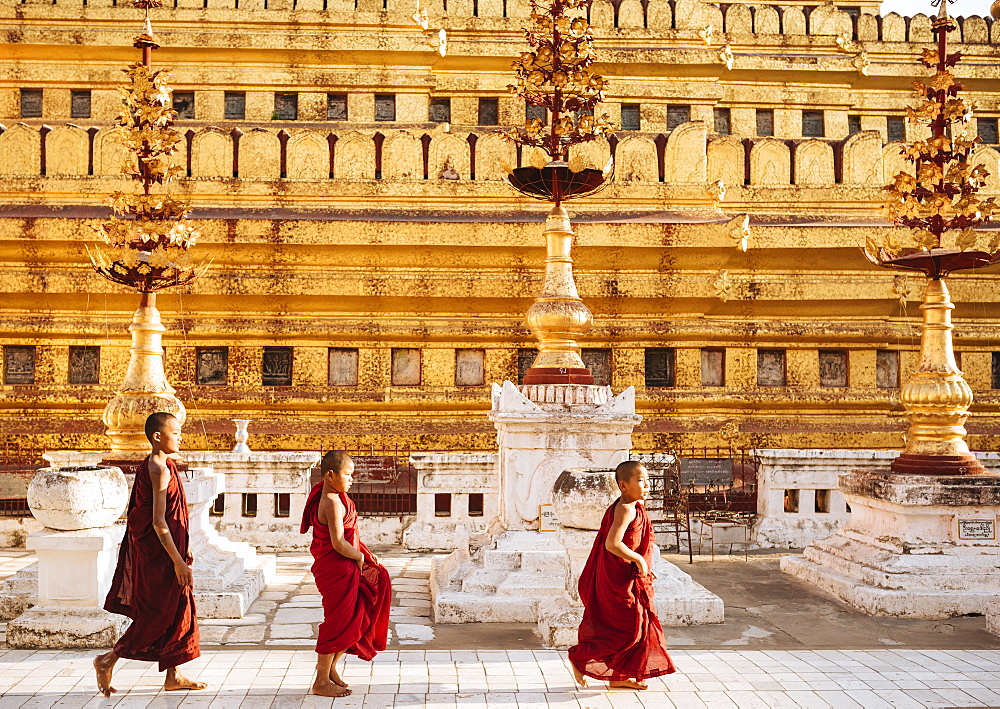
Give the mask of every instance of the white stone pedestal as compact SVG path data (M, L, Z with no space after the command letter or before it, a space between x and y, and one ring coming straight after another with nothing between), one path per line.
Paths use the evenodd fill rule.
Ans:
M199 618L241 618L275 573L276 561L274 555L259 555L251 544L234 542L220 535L210 521L209 510L217 495L224 491L225 480L221 474L202 468L193 468L181 474L189 509L190 526L189 533L190 549L196 561L193 568L196 600ZM40 566L44 552L39 551L39 563L27 567L0 583L0 619L16 618L33 606L43 606L43 601L39 598ZM119 544L125 525L117 525L108 529L118 530L115 544ZM112 575L117 559L117 548L110 559ZM28 549L37 548L32 546L35 535L30 535ZM101 531L91 529L79 533L86 534ZM96 606L103 607L104 595ZM54 530L43 531L55 534Z
M451 550L468 545L471 537L484 534L499 515L499 485L496 473L496 454L432 453L411 453L409 461L418 473L416 518L403 533L403 544L407 549L420 551ZM448 495L450 499L450 515L438 517L435 504L437 495ZM481 495L483 504L479 514L471 515L470 494Z
M934 619L942 619L971 613L983 614L1000 599L1000 544L997 533L1000 510L1000 476L927 476L894 474L887 471L857 471L840 476L840 487L852 511L851 520L833 536L812 543L801 556L783 557L781 569L820 587L869 615Z
M538 527L539 505L550 503L553 483L561 472L569 468L612 468L629 457L632 430L642 419L635 412L635 391L630 387L614 398L610 398L610 387L575 385L545 385L518 387L506 380L502 386L493 385L491 419L498 430L499 464L502 521L508 530L532 530Z
M577 580L591 548L596 532L561 528L559 532L538 532L539 505L551 503L553 482L567 468L612 468L628 458L632 429L642 418L635 414L634 391L631 387L613 399L607 386L555 385L516 387L510 381L493 388L493 408L490 415L498 430L501 522L507 529L474 561L464 545L445 558L432 562L432 607L436 623L491 622L537 622L546 644L558 647L574 644L582 610L576 595ZM723 603L678 568L661 559L657 549L655 567L660 578L656 581L657 610L664 625L723 622Z
M7 627L7 645L13 648L107 648L114 644L128 623L126 618L104 611L103 606L116 566L118 545L124 533L124 525L115 525L110 527L69 531L42 530L29 536L26 546L38 555L38 590L37 605L10 622Z
M190 551L196 560L193 567L196 604L199 618L242 618L275 573L276 559L273 555L259 555L253 547L243 542L234 542L220 535L211 523L208 510L218 495L225 491L225 480L221 474L204 468L193 468L181 474L188 503L190 523L189 536Z
M752 540L758 548L803 548L813 541L833 534L850 519L843 493L838 488L839 476L855 470L875 470L886 467L897 454L893 451L824 449L775 449L757 451L760 464L758 475L758 520ZM786 499L795 504L786 505Z
M211 518L220 534L231 540L250 544L262 551L307 551L311 537L298 533L302 514L310 486L310 471L318 464L320 457L318 452L254 452L246 453L203 451L185 451L182 455L191 467L209 467L224 477L224 515ZM276 503L278 494L288 494L289 503L288 514L282 517ZM245 498L252 495L256 504L256 514L251 516L244 505Z

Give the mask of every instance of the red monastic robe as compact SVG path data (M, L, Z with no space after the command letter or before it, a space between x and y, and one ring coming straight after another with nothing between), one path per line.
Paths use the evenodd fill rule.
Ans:
M153 528L153 492L147 457L137 470L128 506L127 530L120 547L118 563L104 607L107 611L129 617L133 622L114 646L115 654L123 658L158 662L160 672L200 657L199 637L193 588L178 584L173 563ZM166 459L171 478L166 493L165 520L177 549L183 558L187 558L189 545L189 519L185 493L174 460Z
M578 584L579 595L584 606L584 616L578 632L578 644L569 649L569 657L574 666L585 675L607 681L641 680L675 672L675 667L666 650L662 629L653 607L652 576L640 577L636 565L611 553L605 546L620 497L607 510ZM626 529L623 539L625 545L643 557L651 569L654 534L651 522L641 502L637 502L635 518Z
M314 558L312 570L318 588L321 594L324 612L324 622L320 624L316 649L318 654L333 654L344 651L365 660L372 660L378 652L386 649L391 597L391 583L387 569L376 562L370 551L358 536L356 506L346 493L339 493L346 510L343 522L345 540L362 553L365 560L363 570L359 570L356 562L342 555L332 547L330 529L318 521L317 513L323 490L322 480L311 491L304 510L301 531L305 534L312 526L313 536L310 550Z

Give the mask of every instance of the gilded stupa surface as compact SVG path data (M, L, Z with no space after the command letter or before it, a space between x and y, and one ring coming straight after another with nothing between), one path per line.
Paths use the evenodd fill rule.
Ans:
M344 445L400 443L419 450L492 450L496 433L487 418L490 382L519 379L536 354L524 316L541 286L545 255L540 204L505 183L513 169L546 164L544 150L504 140L510 128L542 125L550 116L508 90L532 20L529 0L180 0L155 12L156 69L169 69L176 149L162 157L173 166L172 198L195 207L182 221L198 232L197 259L213 262L202 278L158 293L167 378L188 410L186 448L230 448L234 418L250 419L253 449L312 449L336 440ZM905 428L899 386L918 365L923 275L872 267L864 245L910 244L912 231L886 221L884 185L920 180L903 150L933 139L929 125L907 121L915 81L931 82L920 53L933 42L933 15L879 16L877 1L706 3L696 0L593 0L584 18L595 43L590 71L608 81L595 117L573 113L588 128L604 120L613 130L568 148L568 166L610 174L602 193L570 202L575 283L594 320L579 344L597 383L637 388L637 450L724 444L778 448L901 448ZM45 3L0 1L0 436L26 437L46 449L108 447L101 412L126 374L135 293L95 274L87 254L102 244L91 224L112 224L107 194L134 194L119 130L121 69L134 62L138 11L105 1ZM994 266L949 275L957 363L975 396L966 439L973 450L993 450L1000 437L1000 292ZM959 17L948 43L963 59L951 69L963 88L970 171L983 202L1000 193L999 25L987 17ZM978 248L990 245L996 224L976 224ZM144 208L138 195L119 198L120 212Z

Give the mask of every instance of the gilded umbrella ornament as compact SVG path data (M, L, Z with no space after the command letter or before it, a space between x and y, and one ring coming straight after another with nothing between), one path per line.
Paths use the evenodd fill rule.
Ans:
M532 0L532 27L524 31L530 51L522 52L512 65L519 83L507 87L529 105L544 109L545 120L535 117L504 134L508 140L524 148L532 148L548 157L509 171L507 182L526 196L555 203L546 221L547 259L542 291L527 313L527 321L539 344L539 354L523 379L523 384L594 384L594 379L582 361L577 340L592 328L592 315L578 295L573 276L571 250L574 233L562 202L596 193L606 185L612 170L611 162L601 170L590 168L568 157L571 146L590 141L614 129L606 115L596 116L594 111L603 100L608 81L590 69L595 59L592 29L586 17L592 0L552 0L551 4Z
M118 191L108 196L113 215L91 225L103 242L103 246L86 247L94 268L102 277L140 292L140 304L133 317L130 359L124 382L101 416L111 440L110 461L127 462L145 455L149 448L142 429L147 415L159 411L171 412L183 422L186 412L165 377L161 339L164 329L154 302L157 290L190 283L203 273L208 264L194 262L189 253L199 234L186 220L191 206L167 193L166 186L184 173L171 159L183 138L173 127L176 112L172 107L169 71L152 69L152 51L158 47L148 16L148 9L161 6L160 0L138 0L132 5L147 12L143 31L132 44L142 52L142 60L123 70L129 82L120 88L122 106L118 130L120 139L130 154L121 167L124 177L140 184L142 191Z
M890 465L894 472L922 474L982 474L983 468L966 445L964 425L974 396L957 365L952 344L951 302L944 278L954 271L990 266L1000 260L1000 238L994 236L986 243L985 235L975 232L999 209L993 198L981 198L978 193L989 174L982 165L972 165L972 156L979 139L970 129L974 106L965 103L960 94L962 86L951 71L961 61L961 52L948 53L947 37L958 26L947 14L947 0L941 0L939 12L932 25L937 47L924 49L920 61L935 72L928 80L913 82L920 104L907 109L908 122L930 126L930 136L904 148L904 156L913 171L900 171L884 189L888 194L884 207L889 221L910 231L905 241L892 233L880 244L869 238L864 250L868 259L879 266L923 273L929 278L924 297L920 365L901 390L901 399L910 423L904 452Z

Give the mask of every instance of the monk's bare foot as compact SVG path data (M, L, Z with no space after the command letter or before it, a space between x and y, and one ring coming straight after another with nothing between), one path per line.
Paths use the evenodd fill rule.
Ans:
M582 689L588 687L588 681L587 677L580 672L576 667L571 665L572 667L573 675L576 682Z
M207 683L195 681L189 679L179 673L176 673L172 676L168 675L164 683L164 691L201 690L207 688Z
M644 682L638 681L631 679L620 681L613 681L609 682L609 688L616 689L620 688L625 689L644 690L648 689L648 685Z
M330 697L341 697L350 695L353 692L349 688L338 685L331 681L321 681L317 678L312 687L312 693L319 696Z
M335 669L331 669L330 676L330 681L335 684L341 687L345 687L345 688L349 686L339 675Z
M107 655L100 655L94 659L94 665L96 673L99 692L108 698L117 690L110 684L114 665L114 661L109 659Z

